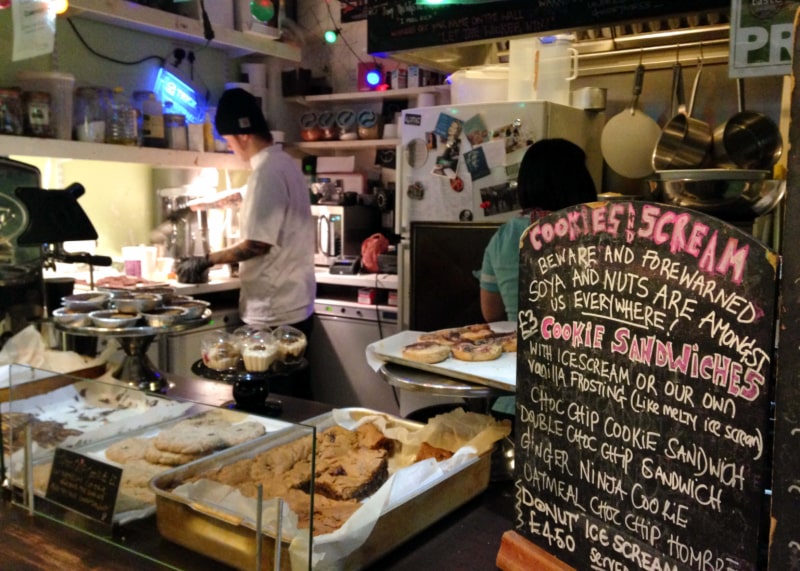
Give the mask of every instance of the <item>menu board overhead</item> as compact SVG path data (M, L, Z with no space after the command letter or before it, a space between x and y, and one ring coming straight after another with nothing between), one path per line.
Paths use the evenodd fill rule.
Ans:
M516 457L516 531L577 569L741 570L762 568L768 501L774 322L779 256L751 236L715 218L690 210L650 202L612 202L576 206L551 214L528 228L521 241L518 336Z
M730 7L730 0L642 0L635 2L620 0L508 0L486 3L454 5L419 5L416 0L374 0L369 2L367 25L368 40L367 49L369 53L400 51L440 45L481 41L514 36L543 34L550 32L598 26L634 20L642 20L713 9Z

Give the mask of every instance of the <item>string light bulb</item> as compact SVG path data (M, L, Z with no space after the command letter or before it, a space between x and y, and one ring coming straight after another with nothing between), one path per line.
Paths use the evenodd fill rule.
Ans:
M331 44L335 43L337 41L339 34L339 30L332 30L328 29L330 30L325 31L324 36L326 43Z
M250 11L253 18L262 23L267 23L273 19L275 15L275 5L273 1L269 0L250 0Z
M54 0L52 7L53 11L58 15L64 14L69 8L69 4L68 0Z

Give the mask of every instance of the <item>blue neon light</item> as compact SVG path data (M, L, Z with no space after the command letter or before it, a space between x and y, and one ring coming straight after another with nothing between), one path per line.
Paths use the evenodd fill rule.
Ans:
M371 86L375 86L379 84L382 80L382 76L380 72L376 70L370 70L366 75L366 80L367 84Z
M204 122L204 112L202 101L195 89L190 86L170 71L162 67L158 72L153 90L159 100L163 102L170 101L173 103L173 108L176 112L184 114L187 118L187 122L193 123Z

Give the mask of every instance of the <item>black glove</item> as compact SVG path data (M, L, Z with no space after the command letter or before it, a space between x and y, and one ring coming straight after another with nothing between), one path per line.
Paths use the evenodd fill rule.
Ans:
M208 255L204 256L192 256L181 259L176 266L176 273L179 283L189 283L193 284L200 283L204 283L208 281L208 270L213 265L208 259Z

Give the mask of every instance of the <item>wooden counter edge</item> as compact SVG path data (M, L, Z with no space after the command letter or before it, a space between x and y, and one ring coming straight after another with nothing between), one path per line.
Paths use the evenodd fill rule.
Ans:
M513 530L509 530L504 533L501 540L501 545L496 558L496 565L502 571L575 571L574 568L562 562L549 553L534 544Z

